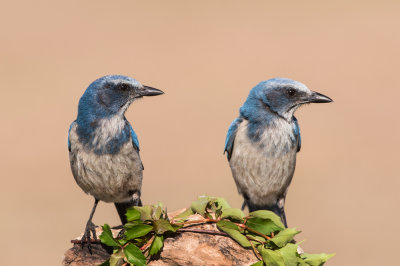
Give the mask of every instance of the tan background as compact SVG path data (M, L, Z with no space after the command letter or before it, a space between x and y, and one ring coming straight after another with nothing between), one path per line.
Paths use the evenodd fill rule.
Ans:
M69 168L66 140L69 124L75 119L79 97L93 80L105 74L125 74L165 91L165 95L135 102L127 112L127 118L132 122L140 140L144 165L143 201L148 204L161 201L171 210L186 206L199 195L205 193L224 197L235 207L241 206L226 158L222 154L227 127L236 116L250 89L259 82L276 76L293 78L334 99L335 103L306 106L297 112L302 132L303 146L298 156L298 165L287 199L288 224L304 231L297 238L306 240L302 245L307 252L337 252L328 265L395 265L398 258L399 181L398 163L400 123L398 110L400 55L400 1L394 1L302 1L280 4L264 1L121 1L117 4L106 1L33 1L1 3L0 19L1 137L0 245L2 265L58 265L70 240L82 232L94 200L83 193L75 183ZM119 224L113 205L101 203L95 216L95 223Z

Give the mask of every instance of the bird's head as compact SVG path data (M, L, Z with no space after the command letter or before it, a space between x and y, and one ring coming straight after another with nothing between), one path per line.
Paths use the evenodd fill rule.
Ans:
M261 120L263 111L271 112L276 114L287 120L291 119L296 109L303 104L312 103L325 103L332 102L332 99L322 94L310 90L303 84L297 81L285 78L276 78L261 82L251 90L245 104L241 107L241 112L248 116L257 115Z
M143 85L136 80L127 76L117 75L108 75L100 78L91 83L81 98L79 104L78 116L80 114L91 113L91 115L101 116L105 117L119 114L123 115L131 103L136 99L145 96L153 96L163 94L161 90L146 86Z

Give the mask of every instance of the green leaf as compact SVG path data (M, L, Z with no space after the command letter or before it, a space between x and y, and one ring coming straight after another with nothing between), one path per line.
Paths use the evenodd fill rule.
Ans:
M117 247L119 246L119 244L114 238L111 232L110 227L108 224L106 224L102 226L103 231L99 237L102 243L108 246Z
M140 220L134 220L136 221L132 221L127 223L122 226L126 229L127 229L131 228L139 224L143 224L144 223Z
M298 257L297 260L297 266L308 266L310 265L306 263L302 258Z
M242 246L245 247L251 247L251 245L248 239L239 231L239 227L230 221L222 220L217 223L217 227L221 230L228 234L230 236Z
M222 213L221 218L231 218L235 220L242 221L244 217L244 213L239 209L232 208L228 208L222 211Z
M153 207L153 211L152 216L153 220L155 220L160 219L160 218L162 214L162 205L163 204L159 203Z
M217 197L215 201L215 204L216 202L218 206L217 207L223 211L223 210L231 208L231 207L225 199L220 197Z
M119 250L119 251L111 255L111 256L109 260L109 265L112 266L120 266L124 264L125 263L124 260L125 256L122 250Z
M189 216L194 214L191 208L187 208L185 211L174 217L174 220L186 220Z
M133 208L128 208L126 214L125 213L128 222L135 221L135 220L139 220L141 216L141 213L137 210Z
M158 254L160 250L161 250L163 246L164 236L162 235L156 235L151 245L149 250L149 254L152 255Z
M256 240L257 241L266 242L268 241L264 238L255 234L249 233L247 233L246 236L250 239Z
M268 219L261 218L255 217L257 218L251 218L247 220L246 225L247 226L252 229L256 231L265 235L270 235L272 231L273 232L277 231L282 230L282 228L276 225L272 220L268 218Z
M142 237L127 241L132 243L139 247L142 246L149 241L152 236L150 235L152 234L148 234L144 236L142 236Z
M264 262L263 261L259 261L250 265L251 266L263 266L264 264Z
M152 215L151 217L152 211L152 207L153 206L148 205L141 207L135 206L134 208L138 211L140 212L140 219L143 221L152 220Z
M296 234L300 233L301 232L293 228L288 228L281 231L268 241L273 243L278 247L282 247L284 246L291 241Z
M285 263L283 258L280 252L264 248L263 245L259 245L258 248L259 251L262 256L264 263L269 266L285 266Z
M120 246L126 245L125 244L129 241L127 239L116 239L118 242Z
M318 266L322 265L329 259L335 255L336 254L328 254L324 253L318 254L312 254L304 253L300 255L303 260L308 264L312 266Z
M128 228L125 232L126 239L129 240L143 236L149 233L153 228L153 226L144 224L141 224L134 226L129 229Z
M145 266L146 264L146 259L145 257L139 248L133 244L129 243L124 249L124 253L129 263L139 266Z
M178 229L179 229L183 227L184 227L184 225L180 225L172 224L171 225L173 228L175 233Z
M285 227L281 221L280 217L271 211L265 210L260 210L256 211L249 213L250 216L260 218L266 219L270 219L272 221L279 227L282 229L286 228Z
M290 243L278 250L281 254L284 260L286 266L287 265L297 265L298 259L297 246L299 245Z
M210 201L210 197L206 196L200 196L197 201L196 201L191 204L191 208L194 213L197 213L203 216L204 216L205 212L207 206Z
M171 226L170 222L164 219L154 220L153 223L154 229L157 234L162 234L167 231L171 231L174 232L176 231L172 225Z

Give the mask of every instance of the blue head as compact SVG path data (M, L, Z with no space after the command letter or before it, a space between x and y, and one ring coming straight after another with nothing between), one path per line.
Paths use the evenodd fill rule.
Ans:
M134 79L126 76L116 75L110 75L98 79L91 83L80 99L78 109L78 116L76 121L78 125L77 132L81 143L85 144L87 148L92 149L98 154L109 153L114 153L118 151L121 145L132 138L137 147L138 145L136 135L133 131L128 122L126 122L124 115L130 104L136 99L145 96L153 96L163 94L161 90L142 85Z
M325 103L333 101L328 97L319 93L312 91L300 82L285 78L275 78L261 82L251 90L247 99L240 110L241 115L248 118L251 121L263 121L268 119L272 116L276 115L289 121L291 120L296 109L300 106L307 103Z
M163 94L161 90L156 89L143 85L134 79L126 76L118 75L108 75L100 78L91 83L82 96L79 102L77 123L81 125L94 120L117 115L123 116L131 103L136 99L145 96L153 96Z

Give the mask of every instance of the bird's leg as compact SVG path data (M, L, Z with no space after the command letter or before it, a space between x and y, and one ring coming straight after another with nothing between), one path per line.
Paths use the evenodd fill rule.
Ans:
M121 220L122 224L122 229L121 230L118 235L118 238L122 238L124 234L125 230L125 229L123 226L125 224L128 222L125 215L127 209L133 206L142 206L142 203L140 197L140 192L134 192L136 193L132 193L132 195L129 200L130 201L119 203L114 203Z
M286 228L288 228L287 223L286 217L284 209L285 199L286 194L285 192L285 196L280 198L277 203L277 207L279 211L280 217L282 221L282 222Z
M249 208L249 212L251 212L250 208L251 209L249 201L249 198L247 194L245 193L242 194L244 199L241 209L243 211L247 205L248 209Z
M288 228L287 223L286 217L285 213L284 208L281 208L280 215L280 219L281 217L282 222L286 228Z
M244 200L242 204L241 210L243 211L247 205L247 202Z
M93 224L92 219L96 209L97 205L99 201L98 199L95 199L94 205L90 214L89 218L87 222L83 236L81 240L82 250L86 241L88 249L90 253L91 254L92 254L91 243L91 234L92 234L94 239L97 240L97 238L95 230L96 226Z

